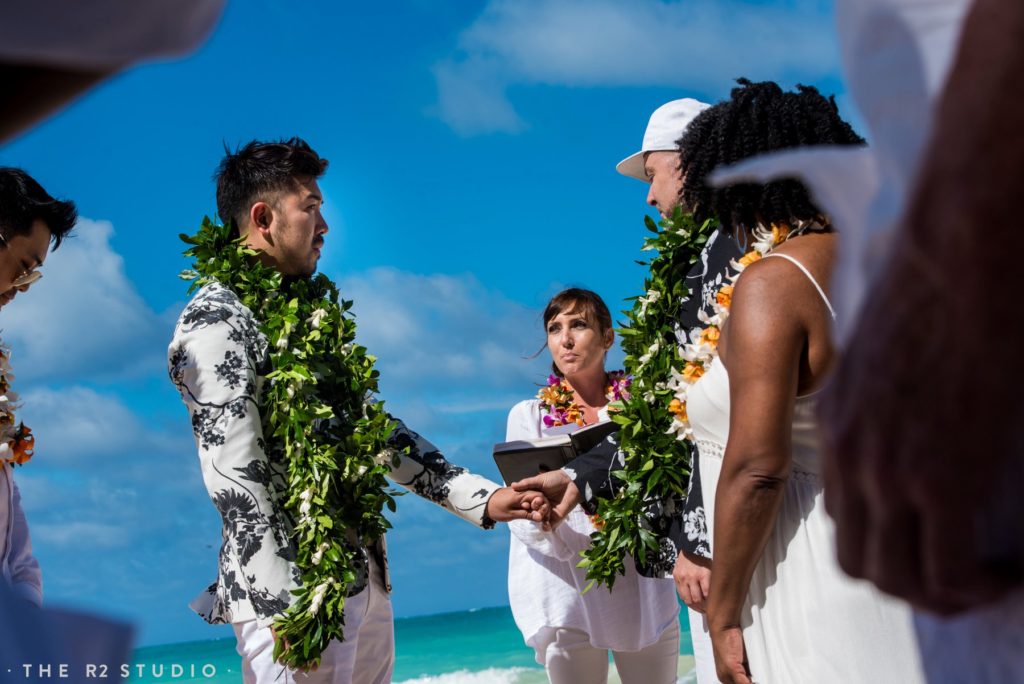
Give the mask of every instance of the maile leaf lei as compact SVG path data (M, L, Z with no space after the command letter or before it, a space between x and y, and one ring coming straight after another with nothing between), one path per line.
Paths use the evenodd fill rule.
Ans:
M278 636L274 656L293 668L315 663L331 641L343 639L345 599L355 580L357 548L380 538L390 526L383 514L384 506L395 511L394 492L388 489L385 477L396 454L385 443L394 425L376 396L379 381L373 357L354 342L356 327L348 301L341 300L333 282L322 273L309 278L285 279L274 269L260 263L257 253L235 237L231 227L216 224L206 217L198 233L180 238L191 246L184 255L194 258L193 270L183 272L181 277L192 282L189 292L215 280L232 289L255 316L269 344L272 368L260 398L259 409L267 448L284 454L288 471L288 497L284 507L291 524L301 582L291 606L273 623Z
M662 221L659 228L650 217L645 218L647 227L654 235L645 240L643 250L656 252L648 263L650 270L644 284L645 294L636 298L623 327L618 330L626 356L625 365L633 380L629 398L616 403L611 419L620 425L618 437L625 461L624 469L612 473L618 485L615 497L599 501L597 514L604 523L592 536L592 544L584 553L580 566L587 568L587 579L612 588L616 578L625 572L625 557L631 556L646 564L654 560L659 552L659 540L645 523L645 513L652 502L685 496L690 471L691 451L689 444L678 440L672 428L675 415L668 409L675 394L669 383L673 369L683 367L679 349L682 334L677 328L680 303L690 292L684 277L697 261L717 223L711 219L698 225L692 216L677 209L671 217Z

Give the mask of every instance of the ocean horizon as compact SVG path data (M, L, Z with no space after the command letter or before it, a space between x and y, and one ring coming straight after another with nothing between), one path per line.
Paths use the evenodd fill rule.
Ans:
M508 606L499 606L472 610L395 619L396 659L393 680L396 684L542 684L547 681L543 668L536 663L532 649L525 645ZM207 684L241 684L240 662L233 637L141 647L134 651L130 682L141 684L200 682ZM679 684L692 682L692 645L687 620L681 619ZM609 682L619 682L613 665L610 669Z

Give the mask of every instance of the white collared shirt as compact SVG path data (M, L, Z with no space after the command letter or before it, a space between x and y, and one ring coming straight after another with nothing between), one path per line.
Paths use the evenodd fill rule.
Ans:
M545 533L537 522L513 521L509 523L511 534L509 561L509 598L514 618L528 645L537 649L547 642L546 632L553 628L573 628L587 632L593 647L621 651L636 651L655 643L661 635L678 617L679 608L673 579L642 577L637 573L632 559L625 558L626 574L616 580L613 592L599 585L582 594L588 583L585 569L575 567L580 559L579 553L589 547L593 524L578 505L554 531ZM539 400L534 399L517 403L508 416L506 441L537 438L576 430L574 425L548 429L543 426ZM601 409L600 420L608 420L607 410ZM538 663L543 664L542 653L537 654Z

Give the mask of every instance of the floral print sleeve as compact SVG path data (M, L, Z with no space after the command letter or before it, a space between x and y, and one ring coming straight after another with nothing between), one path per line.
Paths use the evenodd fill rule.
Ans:
M294 548L289 540L289 527L282 506L286 484L283 465L266 453L258 407L259 392L269 365L266 342L257 327L251 312L240 303L233 292L215 283L204 287L182 312L169 351L169 373L189 412L207 491L222 520L222 544L219 555L219 578L191 606L210 623L235 622L254 618L263 627L288 607L297 579Z
M738 243L728 235L719 230L711 235L699 261L686 276L692 294L681 302L678 320L677 336L686 336L689 330L703 326L700 320L700 312L711 316L715 294L724 283L729 271L731 261L742 257L743 251ZM711 555L701 484L697 446L692 446L691 451L691 474L687 496L682 503L683 509L680 516L673 521L669 534L677 547L690 554L710 559Z
M669 534L677 548L692 555L710 559L711 553L700 480L698 451L695 445L691 452L691 475L686 498L683 504L682 517L673 521Z
M441 506L465 520L481 527L492 528L495 522L485 515L487 501L500 485L448 462L434 445L399 421L389 439L389 446L399 452L399 461L389 475L397 484Z
M565 466L564 470L574 481L582 497L581 506L588 515L596 514L599 500L613 498L615 491L615 484L611 472L624 468L624 456L614 440L608 439L589 451L580 455Z

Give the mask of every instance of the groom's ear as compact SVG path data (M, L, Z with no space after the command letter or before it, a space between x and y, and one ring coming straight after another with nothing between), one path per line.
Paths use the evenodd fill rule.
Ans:
M268 203L260 201L255 203L250 207L249 218L251 229L259 231L260 235L268 242L271 242L270 235L270 226L273 220L273 209Z

